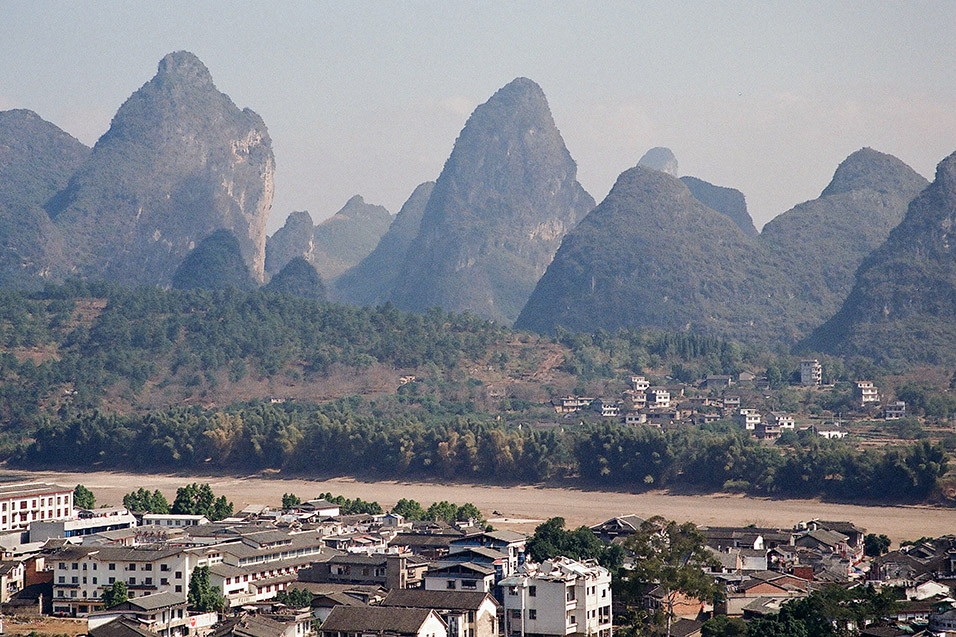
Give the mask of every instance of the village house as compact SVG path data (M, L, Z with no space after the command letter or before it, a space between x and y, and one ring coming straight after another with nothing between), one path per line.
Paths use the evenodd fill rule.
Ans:
M448 634L447 626L435 610L429 609L371 606L336 606L320 628L321 637L444 637Z
M884 419L889 420L894 420L901 419L906 417L906 403L903 401L894 401L884 405Z
M0 562L0 603L6 604L14 594L24 588L25 574L25 566L23 562L19 560L4 560Z
M569 396L551 401L556 412L560 414L567 414L572 413L589 408L594 400L594 398L588 397L581 397L570 395Z
M620 541L638 532L646 521L634 514L612 518L604 522L590 527L591 531L602 541L608 543Z
M625 416L623 421L625 425L632 426L642 425L647 423L647 415L642 412L628 412Z
M216 625L207 637L308 637L315 634L312 615L308 612L289 609L282 609L263 612L243 612L238 615L225 619Z
M878 388L874 385L872 381L857 381L855 384L855 390L854 395L855 401L861 408L865 408L869 406L878 404L880 399Z
M446 624L448 637L498 637L498 602L488 594L479 592L442 591L415 589L392 590L382 602L381 606L390 607L417 608L435 610Z
M641 393L645 393L650 387L650 382L643 376L635 375L630 378L633 391Z
M806 386L818 386L822 384L822 366L817 359L801 360L800 367L800 371L801 385Z
M647 407L653 409L666 409L670 407L671 403L671 395L670 391L662 387L653 387L648 389L646 393L647 399Z
M190 616L187 610L187 601L185 596L166 592L162 592L131 599L109 609L88 614L88 629L94 629L109 623L119 618L126 618L134 620L145 628L162 637L180 637L186 634L191 624L194 629L198 626L212 626L216 621L217 613L210 613L203 617Z
M429 569L424 578L424 589L434 591L465 591L487 593L493 593L498 580L495 567L472 562L452 562Z
M449 543L449 552L452 553L472 547L481 547L490 548L508 555L509 563L508 573L514 572L524 561L527 538L524 534L512 531L500 530L468 534L454 539Z
M505 636L563 636L575 634L585 634L597 637L610 637L612 632L611 577L610 572L592 561L581 562L562 557L537 564L526 563L514 576L501 581L504 600Z
M298 579L302 581L335 583L355 585L370 585L383 586L390 589L416 587L422 586L429 564L423 558L410 554L400 554L391 553L370 555L356 554L337 554L320 561L313 562L310 567L298 573Z
M597 399L592 402L591 407L592 410L597 412L603 417L618 417L620 413L620 405L617 401L613 401L604 399Z
M844 439L849 433L839 425L835 423L824 423L819 425L815 424L808 429L813 433L829 440L836 439Z
M755 431L758 424L761 424L761 415L758 410L751 408L740 408L734 416L734 422L748 431Z

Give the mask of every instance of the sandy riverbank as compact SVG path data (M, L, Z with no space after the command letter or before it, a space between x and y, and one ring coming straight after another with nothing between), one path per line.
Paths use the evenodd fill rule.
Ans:
M382 481L369 482L347 478L317 480L284 478L280 475L230 476L194 476L100 472L11 471L2 469L0 480L25 479L52 482L68 486L80 483L94 491L98 504L120 504L124 494L139 487L161 490L171 502L177 487L192 481L209 482L216 494L224 494L240 509L249 504L278 504L283 493L291 492L303 497L312 497L326 491L352 498L374 500L389 508L402 497L414 498L426 506L438 500L475 504L497 527L531 531L539 521L561 515L572 526L595 524L613 516L632 513L645 517L657 514L673 519L711 525L731 525L790 526L799 521L814 518L852 521L870 532L886 534L896 541L956 532L956 509L915 506L866 506L821 502L813 500L775 500L732 495L675 495L657 491L639 494L534 486L499 486Z

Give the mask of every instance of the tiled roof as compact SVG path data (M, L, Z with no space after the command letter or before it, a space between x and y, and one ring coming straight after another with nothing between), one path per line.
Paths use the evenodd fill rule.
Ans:
M408 635L417 633L421 627L433 612L429 609L367 606L338 606L333 608L328 617L321 627L322 632L329 631L355 633L369 632L374 633L388 632Z

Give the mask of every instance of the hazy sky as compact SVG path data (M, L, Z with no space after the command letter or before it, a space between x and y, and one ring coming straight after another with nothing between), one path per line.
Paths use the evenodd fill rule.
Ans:
M270 232L280 225L291 210L308 209L317 221L336 212L353 193L396 211L418 183L437 177L470 110L516 76L527 76L542 85L585 188L600 202L618 176L652 146L670 146L679 160L681 172L744 191L757 227L799 202L817 197L843 157L865 145L896 155L929 179L941 159L956 149L956 2L563 2L455 2L208 2L45 2L0 0L0 108L30 108L92 146L124 99L154 75L158 61L171 50L186 49L198 55L209 68L220 91L262 115L272 136L278 171Z

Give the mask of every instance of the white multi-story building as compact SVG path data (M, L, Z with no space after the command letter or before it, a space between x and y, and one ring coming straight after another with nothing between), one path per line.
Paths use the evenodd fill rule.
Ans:
M817 359L801 360L800 369L801 385L808 386L822 385L822 366Z
M735 416L735 421L749 431L754 431L757 426L761 424L761 415L758 410L750 408L741 408Z
M643 393L647 391L650 386L650 382L646 380L645 376L638 376L634 375L636 376L631 376L632 387L635 392Z
M40 521L69 519L73 512L73 488L38 482L0 485L0 531L14 530L27 528L31 522Z
M215 546L216 556L207 551L211 584L220 588L229 606L233 607L273 598L282 590L297 580L297 574L299 570L320 559L324 547L322 535L316 531L293 533L276 530L266 530L243 534L240 541Z
M597 637L610 637L612 633L611 582L610 572L593 561L580 562L561 557L538 564L526 563L512 576L501 581L504 603L505 637L563 637L574 634L585 634Z
M84 546L67 545L53 553L47 561L53 566L53 611L81 617L102 608L102 594L104 589L119 581L126 582L129 598L163 592L168 592L185 598L193 568L198 564L201 554L194 549L157 545L143 545L128 547Z
M864 407L871 405L876 405L879 401L879 391L872 381L856 381L856 398L860 405Z
M646 405L650 408L661 408L665 409L670 407L671 398L670 393L667 389L661 387L649 388L646 393L647 397Z

